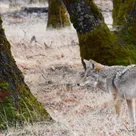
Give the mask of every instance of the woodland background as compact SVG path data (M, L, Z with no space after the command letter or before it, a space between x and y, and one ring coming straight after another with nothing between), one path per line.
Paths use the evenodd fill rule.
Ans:
M122 107L122 114L121 118L117 118L113 107L109 104L112 99L110 95L105 91L99 90L95 88L81 88L76 86L76 84L80 79L80 75L84 70L81 60L91 58L98 62L108 65L128 65L136 62L135 47L136 43L135 36L136 38L135 16L136 4L135 0L82 0L52 0L48 1L44 0L22 0L1 0L0 3L0 85L0 125L1 135L5 135L14 136L18 135L39 136L81 136L120 136L135 135L135 132L129 131L129 123L125 101Z

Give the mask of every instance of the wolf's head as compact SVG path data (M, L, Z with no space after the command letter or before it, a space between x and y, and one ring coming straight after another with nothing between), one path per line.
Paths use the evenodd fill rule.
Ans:
M92 60L88 60L90 61L85 61L86 65L86 67L87 67L82 79L81 79L80 83L76 84L79 86L88 86L97 87L101 89L104 89L105 87L105 80L106 78L102 76L101 77L101 73L100 75L101 71L104 67L104 65L98 63Z

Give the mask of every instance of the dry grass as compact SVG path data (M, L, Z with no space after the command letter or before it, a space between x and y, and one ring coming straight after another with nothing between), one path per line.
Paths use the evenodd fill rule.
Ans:
M109 94L100 90L93 88L81 88L76 86L76 84L79 80L79 75L83 70L80 61L79 49L78 42L75 30L68 28L61 30L52 30L48 31L45 29L46 27L45 19L42 15L38 17L34 14L29 16L29 18L24 16L26 21L22 23L13 24L8 22L7 16L4 16L4 27L6 31L7 38L8 38L12 46L12 52L16 60L18 67L21 69L25 76L25 80L31 89L32 92L37 98L43 104L50 114L55 121L54 123L43 122L35 123L33 125L26 123L22 129L17 124L17 128L9 128L5 134L9 136L132 136L136 135L136 133L129 130L129 123L125 101L122 107L122 112L121 117L118 118L115 113L114 108L110 104L111 98ZM37 42L30 42L32 35L36 37Z

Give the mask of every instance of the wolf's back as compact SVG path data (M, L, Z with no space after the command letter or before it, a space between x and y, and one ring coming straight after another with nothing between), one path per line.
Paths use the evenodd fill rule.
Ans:
M136 65L130 65L128 66L124 69L121 71L117 73L114 79L114 83L118 90L121 97L125 97L127 99L131 99L135 97L136 97Z

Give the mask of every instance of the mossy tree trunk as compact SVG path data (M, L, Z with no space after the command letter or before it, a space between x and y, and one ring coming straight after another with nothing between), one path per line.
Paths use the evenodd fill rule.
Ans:
M15 122L32 121L37 121L50 119L50 117L46 110L43 107L32 94L27 86L24 81L24 78L21 72L18 68L14 59L11 53L10 46L10 44L7 39L5 35L4 29L2 27L2 20L0 16L0 128L3 128L7 126L5 125L14 125Z
M113 25L116 26L124 25L127 21L127 19L128 19L134 5L135 0L113 0L113 14L112 12L113 18Z
M119 1L115 0L114 1L113 5L114 3L113 18L114 26L118 26L121 27L120 31L118 33L118 40L119 38L121 42L122 40L122 45L127 47L132 50L133 48L133 52L132 52L135 56L136 52L135 53L136 49L136 0L128 0L130 1L124 0L125 1L117 0Z
M69 18L67 12L67 11L61 0L49 0L48 16L48 20L47 27L50 28L48 27L57 28L62 28L68 26L70 26L70 23Z
M77 32L79 41L81 58L86 59L93 59L98 62L104 64L110 65L117 64L122 64L126 65L136 61L136 58L134 54L132 55L133 50L127 48L122 46L120 43L116 42L117 41L117 37L111 32L110 31L105 23L102 15L100 11L95 4L93 0L62 0L67 9L70 16L71 21L73 24Z

